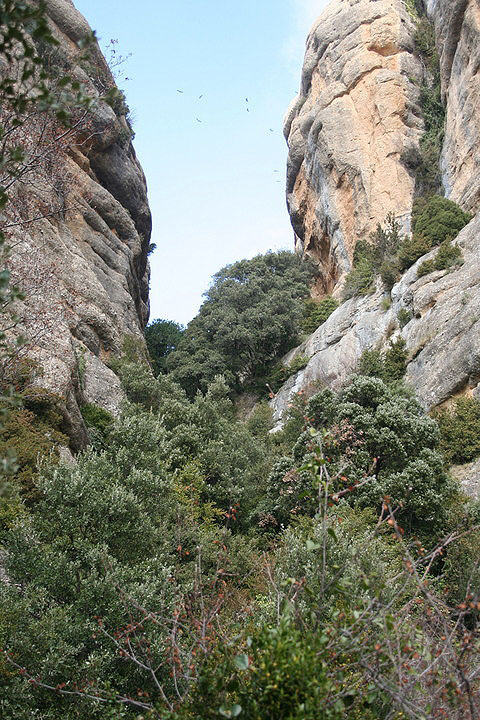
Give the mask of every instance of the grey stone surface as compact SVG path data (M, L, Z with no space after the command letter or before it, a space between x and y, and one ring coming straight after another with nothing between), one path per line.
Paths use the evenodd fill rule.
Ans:
M28 183L14 189L12 206L31 214L46 214L44 218L12 229L10 239L13 249L10 264L14 280L25 290L26 300L17 307L21 322L19 328L27 338L27 352L42 368L37 382L64 398L64 425L71 438L73 450L85 445L87 436L79 408L83 402L95 402L115 414L123 397L118 379L106 365L110 356L120 351L125 334L143 342L143 328L148 318L148 286L149 272L147 256L151 232L151 220L145 178L132 146L130 131L121 102L115 111L99 98L86 116L79 113L78 128L49 155L49 163L35 164ZM55 51L64 68L83 82L92 97L100 98L115 82L96 43L91 47L88 61L80 61L76 41L91 31L87 22L69 0L47 0L47 9L59 46ZM38 141L32 124L32 146Z
M454 466L449 470L455 478L459 481L465 494L471 497L475 500L480 500L480 458L474 461L464 465Z
M447 110L446 118L445 139L442 160L443 179L446 195L470 212L477 212L480 208L480 44L480 8L478 0L437 0L429 5L429 13L435 24L441 63L442 88Z
M272 402L276 421L281 418L296 392L307 389L317 382L337 389L354 372L362 352L367 349L388 347L389 341L401 336L405 339L409 358L406 380L414 389L419 400L426 410L440 405L453 396L480 394L480 243L480 212L459 235L456 242L462 249L464 261L460 267L444 271L436 271L418 279L416 270L422 262L434 255L435 250L419 259L392 289L392 306L386 310L382 306L383 294L380 288L375 294L343 303L307 341L283 358L286 365L298 354L307 355L310 359L306 367L286 383ZM412 320L401 330L396 317L403 307L411 312Z
M406 232L413 199L413 184L409 184L405 158L415 155L423 128L414 85L424 74L412 52L415 27L404 2L365 2L361 0L334 0L315 24L308 39L300 94L288 112L285 126L289 147L287 195L297 245L319 261L324 281L320 290L338 292L358 237L365 237L375 221L382 220L390 209L403 220ZM286 383L272 403L276 418L280 419L295 392L308 389L316 382L338 388L354 370L364 349L384 347L401 333L410 356L406 376L426 410L440 405L459 395L480 395L480 220L478 213L457 239L464 256L463 266L417 278L417 266L435 252L431 252L409 269L392 291L392 306L383 310L381 286L373 296L344 302L306 342L283 359L286 364L298 353L310 357L309 365ZM424 0L424 4L435 28L440 57L443 92L447 112L442 164L446 195L474 214L480 210L480 10L478 0ZM413 319L400 331L396 316L402 307L410 311ZM380 187L372 178L382 178Z

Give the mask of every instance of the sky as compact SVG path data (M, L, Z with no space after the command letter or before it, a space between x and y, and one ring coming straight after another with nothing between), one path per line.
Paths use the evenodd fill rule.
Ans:
M136 152L146 174L153 221L152 241L158 247L151 256L151 320L161 318L187 324L197 312L213 274L225 265L273 249L293 249L293 235L285 203L285 172L287 149L282 130L283 117L299 86L305 42L309 29L329 0L169 0L75 0L76 7L83 13L98 36L103 49L114 39L116 54L130 57L117 68L119 85L125 92L133 120Z

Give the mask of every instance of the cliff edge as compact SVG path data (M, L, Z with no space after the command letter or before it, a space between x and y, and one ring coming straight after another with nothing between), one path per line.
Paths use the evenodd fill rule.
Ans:
M120 95L111 106L99 99L115 86L114 78L95 40L84 51L78 42L92 35L89 25L70 0L46 0L50 25L59 45L39 47L38 51L53 76L69 75L83 84L88 95L96 100L89 110L74 110L70 129L60 126L50 113L41 113L32 120L24 119L23 133L31 168L13 188L5 225L11 250L10 266L13 278L27 297L17 308L19 319L17 330L27 338L24 351L35 367L35 383L62 397L64 427L75 450L86 443L86 433L80 410L81 404L94 403L115 414L122 398L119 380L108 366L109 358L120 352L126 335L143 344L143 329L149 314L148 288L149 270L147 257L151 232L151 217L147 199L146 181L132 145L133 132L128 117L128 108Z

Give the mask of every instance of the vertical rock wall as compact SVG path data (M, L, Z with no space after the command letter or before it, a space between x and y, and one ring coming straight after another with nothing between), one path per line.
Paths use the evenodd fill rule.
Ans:
M314 26L308 38L300 92L286 116L285 133L289 147L287 182L287 198L298 249L316 260L321 272L320 292L337 292L344 275L350 270L356 241L367 236L390 212L394 212L408 230L415 183L412 170L408 167L408 158L417 156L423 123L418 105L418 85L422 82L424 67L414 53L415 25L402 0L337 0L329 5Z
M435 25L438 49L440 54L443 96L447 108L444 147L442 157L442 174L446 196L453 200L470 212L477 212L480 206L480 5L477 0L429 0L426 7Z
M370 232L391 211L407 221L412 209L414 181L408 159L417 157L423 127L417 92L426 71L414 48L415 26L411 12L412 2L394 1L334 0L313 27L308 39L301 90L288 114L285 128L289 147L287 195L297 246L319 262L323 281L320 291L339 291L343 274L349 270L356 241ZM480 312L478 288L480 281L480 9L479 0L424 0L424 6L434 26L441 67L442 89L446 112L445 135L441 163L445 194L475 216L456 239L465 259L462 266L417 277L418 265L435 254L435 250L418 260L392 289L390 306L384 304L385 295L380 280L374 294L344 302L304 344L283 359L288 364L298 353L310 357L308 365L285 384L272 403L276 418L281 419L294 393L314 388L316 382L337 388L354 372L363 350L387 346L390 340L402 336L409 354L407 378L426 410L450 401L451 397L480 395ZM401 328L397 314L406 310L412 319Z
M28 151L41 156L47 132L55 141L55 148L33 163L31 172L13 188L7 223L13 249L10 263L14 278L25 292L26 300L18 308L21 321L19 328L27 337L26 354L38 364L39 376L35 382L62 396L66 429L72 439L72 447L81 447L85 440L85 430L79 409L82 403L94 402L113 412L117 410L122 397L118 377L107 367L109 357L120 351L125 335L132 336L142 343L142 330L148 318L148 285L149 273L147 257L151 231L151 220L144 175L135 155L124 103L118 102L115 110L99 100L86 115L81 112L75 114L75 131L66 133L45 115L24 126ZM76 42L92 32L86 21L69 0L47 0L47 8L54 34L60 42L57 48L46 48L52 67L81 81L90 96L99 97L114 85L114 80L96 43L90 48L87 58L83 58Z

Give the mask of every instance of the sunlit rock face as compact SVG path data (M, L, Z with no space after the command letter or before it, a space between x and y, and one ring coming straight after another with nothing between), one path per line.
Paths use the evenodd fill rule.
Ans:
M415 25L407 7L409 3L392 1L334 0L315 24L308 38L301 89L288 114L285 127L289 148L287 198L298 249L317 260L321 274L320 292L341 293L342 280L351 265L353 251L358 238L365 238L391 210L407 229L416 187L408 159L416 157L423 127L417 92L425 71L415 51ZM338 388L354 373L363 350L388 347L390 340L403 336L409 356L406 378L426 410L440 406L459 396L480 396L480 303L478 290L480 278L480 9L478 0L425 0L424 7L434 25L439 54L446 121L441 166L445 194L475 217L456 239L463 252L463 266L417 278L417 267L436 252L427 254L408 270L392 290L390 308L380 281L374 294L344 302L306 342L283 359L287 365L297 354L309 356L308 365L285 384L271 403L277 420L281 419L296 392L313 392L318 384ZM401 329L397 317L399 310L408 311L412 319Z
M280 421L295 394L301 391L314 392L317 384L338 389L354 373L363 352L374 347L386 348L391 341L403 336L410 359L407 368L406 381L415 389L417 397L426 410L442 405L453 397L468 396L480 397L480 295L477 290L480 284L480 212L459 234L457 241L462 250L464 261L461 266L453 270L436 271L418 279L417 270L420 264L434 255L435 250L419 259L392 289L390 307L385 309L383 291L380 285L376 293L362 298L348 300L332 313L326 322L313 333L304 344L292 351L285 359L288 364L297 354L310 357L307 366L288 381L281 389L272 402L275 418ZM398 319L399 310L406 310L412 319L400 330Z
M408 159L417 156L423 123L418 105L418 85L422 82L424 67L414 53L415 25L402 0L334 0L319 18L308 37L300 91L287 114L284 131L289 145L287 199L298 249L315 260L320 265L321 281L318 290L336 293L350 267L357 239L366 237L392 211L408 231L415 183Z
M115 413L122 398L119 380L107 364L110 356L120 351L126 334L142 341L142 330L148 318L148 283L149 273L147 257L151 231L151 218L147 199L146 182L132 145L132 133L126 117L126 108L120 100L114 108L99 100L87 114L76 113L73 131L63 136L63 128L40 118L25 127L30 148L40 147L45 138L38 135L41 122L46 122L46 129L56 143L55 151L47 153L48 161L34 163L26 182L15 186L12 193L10 240L13 250L10 262L14 278L25 292L26 300L19 306L20 328L27 338L26 353L37 363L39 370L37 382L63 397L65 431L69 433L74 448L81 447L87 439L79 408L83 403L94 402ZM59 47L41 50L51 54L50 63L59 73L70 74L82 82L90 96L99 97L114 85L113 77L96 43L91 46L87 57L83 59L76 42L92 32L86 21L69 0L47 0L47 9Z

